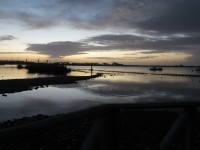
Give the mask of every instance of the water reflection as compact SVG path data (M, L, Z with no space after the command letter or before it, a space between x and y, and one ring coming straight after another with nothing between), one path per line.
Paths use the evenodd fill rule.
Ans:
M153 77L149 76L145 76L137 78L139 76L137 75L131 75L125 74L122 79L121 76L114 76L114 78L110 78L108 75L108 78L99 78L93 81L86 84L82 83L82 88L86 90L91 93L92 92L99 95L110 96L122 96L129 97L133 96L133 100L135 100L135 96L139 96L137 98L139 101L140 99L144 101L153 100L155 101L160 100L175 100L173 101L180 100L199 100L200 96L198 92L200 88L200 83L197 81L200 79L192 80L189 78L179 78L174 79L169 82L169 80L163 80L159 77L157 80ZM145 82L142 81L144 80Z
M11 79L15 79L30 78L45 77L50 75L39 74L35 73L29 73L27 69L23 68L22 69L18 69L16 65L0 65L0 80Z
M179 76L181 77L169 76L159 75L143 74L142 75L140 74L123 73L122 73L108 73L110 74L105 75L107 74L104 75L104 79L101 80L108 81L127 82L137 82L144 83L142 82L146 83L158 81L165 82L165 81L170 82L191 82L189 81L199 82L200 78L193 77L195 78L187 77L183 77Z
M61 88L59 87L61 86L55 87L56 86L52 87L44 88L40 88L37 90L27 91L19 93L11 94L10 94L6 97L1 97L0 106L0 121L3 120L11 119L20 117L25 116L31 116L35 114L51 114L49 115L60 113L64 113L84 108L94 105L103 103L101 101L90 101L95 99L96 97L98 100L98 96L85 92L85 91L75 87L67 88L69 87ZM99 96L99 100L103 97Z
M92 74L90 72L86 71L74 71L72 70L71 72L66 75L69 76L90 76Z
M124 66L94 66L93 68L95 73L95 71L101 72L105 72L104 73L107 71L108 72L112 71L123 72L134 72L151 73L156 73L151 71L150 72L150 67L140 67ZM197 67L162 67L163 69L163 71L159 72L155 72L158 73L164 73L175 74L173 73L180 74L185 74L196 75L200 75L200 72L195 70L199 68ZM82 70L88 70L86 71L90 70L90 66L70 66L70 68Z
M64 113L96 105L107 103L124 103L153 102L157 101L160 102L169 101L173 102L188 101L196 101L200 100L200 94L199 96L200 86L199 78L184 77L162 76L156 76L148 74L144 75L133 74L127 73L110 73L110 72L101 77L86 81L82 81L76 84L57 85L35 89L31 91L25 91L17 93L10 94L6 97L0 96L0 121L9 119L18 118L24 116L31 116L37 114L51 114ZM83 75L88 74L83 72L73 72L75 73L70 75Z

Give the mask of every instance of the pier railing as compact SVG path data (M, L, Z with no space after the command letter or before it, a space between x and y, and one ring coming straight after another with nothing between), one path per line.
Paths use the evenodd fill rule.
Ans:
M199 139L194 139L194 133L198 131L194 131L194 121L199 114L198 109L200 106L200 102L183 102L181 103L159 103L137 104L111 104L98 106L59 116L50 118L35 122L2 130L0 132L0 139L1 143L7 143L15 139L22 139L22 141L26 142L26 137L30 137L44 130L44 129L57 127L61 124L67 124L74 121L84 117L92 115L92 122L90 127L86 135L79 145L79 150L111 150L126 149L123 144L123 139L126 143L126 145L137 145L135 138L127 138L128 134L136 134L131 131L137 131L137 129L132 121L125 123L129 125L127 126L132 126L136 129L124 129L126 134L122 134L122 124L124 120L119 116L122 116L124 111L129 110L127 114L134 113L134 110L142 112L140 111L146 110L147 114L151 112L152 110L157 112L159 114L163 109L168 110L173 109L172 111L178 114L177 116L167 129L165 129L165 134L159 137L153 144L149 142L143 142L143 145L138 148L139 149L143 148L145 150L166 150L171 149L171 145L175 149L179 149L192 150L194 146L194 141ZM181 136L178 136L183 139L181 143L181 147L176 145L176 139L178 134L181 129ZM158 125L154 127L157 131L161 130ZM143 137L150 141L153 137ZM148 124L143 124L144 128L148 128ZM131 120L139 120L135 118L130 117ZM71 149L69 148L63 147L59 149ZM159 121L151 119L152 122ZM144 131L140 129L139 134ZM142 118L146 120L149 118ZM37 140L37 137L33 139ZM42 138L38 138L38 139L42 140ZM23 147L20 148L23 150Z

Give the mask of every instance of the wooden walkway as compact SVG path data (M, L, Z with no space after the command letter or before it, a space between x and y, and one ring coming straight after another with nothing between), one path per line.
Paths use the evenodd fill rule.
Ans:
M143 150L169 150L171 146L175 146L178 149L192 150L193 142L199 143L198 137L194 136L196 129L192 127L194 127L195 123L194 121L199 118L199 112L198 108L200 104L199 102L183 102L179 103L155 103L143 104L145 103L137 104L111 104L98 106L81 110L56 117L49 118L44 120L26 124L19 126L6 129L0 130L0 146L10 142L15 145L12 147L6 149L10 150L10 149L14 150L15 146L18 142L18 144L21 150L26 149L35 149L30 147L31 142L33 145L37 145L37 140L45 141L44 137L41 138L41 132L49 128L53 128L46 132L45 131L45 136L50 131L56 127L59 127L56 131L56 134L60 127L62 129L62 124L70 124L71 122L79 120L87 117L91 115L95 115L92 118L93 122L89 130L86 134L84 139L80 142L74 144L80 144L78 150L92 150L96 149L101 150L118 150L123 149L124 144L119 141L124 138L128 145L136 145L143 140L143 138L148 140L142 144ZM151 133L154 134L160 133L163 129L161 125L163 120L161 115L163 115L161 109L167 109L172 108L179 109L178 115L172 123L172 125L167 128L165 134L158 139L160 140L155 142L153 135L146 138L142 137L142 139L137 142L134 142L134 138L125 138L129 135L131 136L139 132L139 135L143 134L145 129L149 129L151 124L155 125L156 121L158 126L151 126L152 128L157 129L155 133L150 130ZM137 128L134 130L127 130L126 134L120 138L120 135L122 131L120 126L124 126L124 120L121 120L121 114L127 111L128 114L135 113L129 110L135 110L140 109L140 114L146 114L144 115L134 116L136 117L132 120L136 120L136 124L140 119L144 120L148 119L147 120L148 124L143 124L141 123L143 127L141 131L139 126L135 126ZM74 149L67 147L69 143L63 147L59 148L62 145L58 142L59 143L53 143L52 139L54 142L55 136L53 133L53 139L47 137L48 142L45 144L50 147L47 149L54 149L51 144L56 144L55 147L59 150L70 149ZM179 144L173 141L178 138L177 134L179 130L183 130L183 135L180 136L183 137L183 142L181 142L181 148L179 148ZM150 110L154 111L154 113L152 113L151 120L148 120ZM125 123L134 127L134 124L132 121ZM31 137L30 143L25 142L29 138L27 137ZM161 120L157 120L156 116L160 116ZM141 110L146 110L147 113L143 113ZM79 128L82 129L82 124L80 124ZM70 140L71 137L64 137ZM17 139L16 143L12 142ZM152 139L155 143L151 143ZM61 130L63 134L64 131L65 130ZM22 148L24 144L26 147ZM171 115L167 117L171 118ZM159 109L155 112L154 110ZM144 119L143 116L147 117ZM75 122L74 125L78 123ZM119 125L122 123L123 125ZM70 132L70 130L66 132ZM66 141L62 141L65 143Z

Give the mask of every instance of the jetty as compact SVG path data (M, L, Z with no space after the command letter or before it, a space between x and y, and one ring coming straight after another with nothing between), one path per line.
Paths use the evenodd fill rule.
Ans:
M175 102L148 103L106 104L92 107L65 114L50 117L39 115L35 117L27 118L27 117L17 121L8 121L0 125L0 149L13 150L21 149L22 150L36 150L40 149L57 150L62 150L66 149L73 150L131 150L169 150L173 149L180 150L186 150L199 149L200 146L199 137L200 128L199 113L200 102L189 101L187 102Z

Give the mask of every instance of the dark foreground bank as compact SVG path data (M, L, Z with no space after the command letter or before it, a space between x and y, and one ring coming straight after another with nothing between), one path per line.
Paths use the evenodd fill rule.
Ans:
M29 90L31 90L34 86L35 88L40 87L44 87L50 85L67 84L74 83L78 81L84 80L88 80L94 78L100 77L103 74L95 74L97 75L85 76L65 76L47 77L38 78L22 79L16 79L4 80L0 80L0 94L9 93L19 92Z
M115 149L128 150L132 149L139 150L144 150L148 146L155 149L162 141L179 116L182 109L162 109L158 108L150 109L147 108L143 109L138 109L129 107L117 109L115 107L110 111L110 107L102 106L80 111L73 113L54 116L45 116L41 115L12 121L8 121L0 125L1 130L0 133L0 149L5 150L29 149L32 150L51 150L55 149L60 150L71 149L69 150L89 149L91 145L91 149L106 149L105 146L112 145L109 149ZM172 143L168 149L179 150L184 149L185 143L185 121L183 121L182 125L172 139ZM193 118L193 136L192 141L194 149L200 149L200 120L198 116L194 115ZM108 118L105 123L102 118Z

